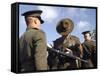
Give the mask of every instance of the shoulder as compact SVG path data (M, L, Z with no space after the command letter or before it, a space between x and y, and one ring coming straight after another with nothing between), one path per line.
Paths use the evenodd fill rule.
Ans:
M90 41L84 41L83 44L90 45L94 45L95 47L96 43L96 42L92 40Z
M28 30L24 33L27 35L37 36L38 35L44 35L45 33L41 30L34 28Z
M32 38L35 40L46 40L45 32L43 30L33 29L32 32L34 35L32 35Z
M75 44L80 44L81 43L79 38L76 36L72 35L71 34L70 39L75 41L77 43Z
M56 40L52 41L57 44L63 42L64 38L63 40L63 37L59 37L61 38L57 38Z
M73 35L72 35L69 37L75 40L79 40L79 38Z

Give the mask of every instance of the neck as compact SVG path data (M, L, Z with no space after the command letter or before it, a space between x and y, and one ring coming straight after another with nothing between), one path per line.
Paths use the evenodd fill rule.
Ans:
M63 35L63 37L67 38L71 35L69 34L67 35Z

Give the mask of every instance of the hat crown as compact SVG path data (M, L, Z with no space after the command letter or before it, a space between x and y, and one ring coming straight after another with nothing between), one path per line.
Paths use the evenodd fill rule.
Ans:
M32 11L28 11L22 14L22 16L25 16L36 15L40 16L42 12L41 10L30 10Z
M66 35L70 33L70 31L71 33L74 27L74 24L72 20L68 18L66 18L61 20L60 20L57 25L56 29L58 33L62 35Z
M42 12L42 10L30 10L32 11L28 11L22 14L22 16L29 17L35 17L39 18L39 19L41 22L41 24L45 22L41 19L41 17L40 16Z
M90 31L86 31L82 32L83 35L89 33L90 35Z

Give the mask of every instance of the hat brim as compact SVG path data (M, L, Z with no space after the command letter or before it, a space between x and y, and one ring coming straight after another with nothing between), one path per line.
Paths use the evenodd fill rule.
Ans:
M90 31L86 31L82 32L83 35L87 33L90 33Z
M41 19L40 21L42 25L44 23L45 22Z
M24 16L29 16L33 14L38 14L39 15L43 12L40 10L33 10L26 12L21 15Z
M44 19L43 21L40 16L36 16L40 21L42 25L44 23Z
M66 18L61 20L60 20L57 25L56 29L59 34L62 35L67 35L72 32L73 28L74 28L74 24L72 20L68 18ZM66 23L67 21L67 25ZM69 29L68 27L69 25Z

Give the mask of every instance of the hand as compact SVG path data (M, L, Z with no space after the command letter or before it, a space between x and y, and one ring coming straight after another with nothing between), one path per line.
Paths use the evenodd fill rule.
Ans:
M65 53L71 55L73 54L72 50L68 48L66 48Z

